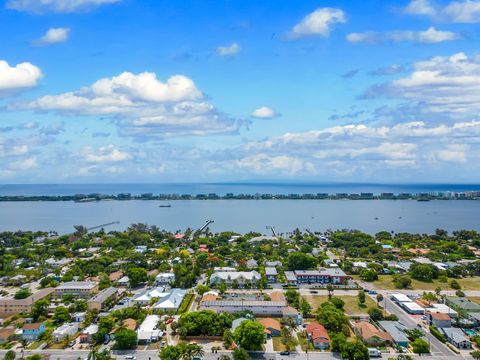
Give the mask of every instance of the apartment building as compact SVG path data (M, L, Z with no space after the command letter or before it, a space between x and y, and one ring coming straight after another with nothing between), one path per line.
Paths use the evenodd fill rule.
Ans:
M54 293L56 297L62 297L67 294L76 296L81 297L86 299L89 298L98 291L98 282L80 281L73 281L71 282L62 283L62 284L55 288L55 293Z

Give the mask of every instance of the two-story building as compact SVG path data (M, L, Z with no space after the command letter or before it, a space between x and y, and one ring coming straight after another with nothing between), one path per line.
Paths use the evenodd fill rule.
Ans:
M23 325L22 331L21 338L28 341L36 341L42 333L46 331L46 327L44 323L28 323Z

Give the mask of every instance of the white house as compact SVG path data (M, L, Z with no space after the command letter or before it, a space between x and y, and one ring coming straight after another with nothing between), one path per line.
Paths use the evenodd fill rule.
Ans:
M66 338L67 337L71 337L75 335L79 328L78 323L66 323L55 329L52 333L55 342L59 342Z
M158 341L162 337L163 333L161 330L157 329L158 324L161 318L157 315L148 315L137 330L137 338L139 343L149 343Z
M172 284L175 280L175 276L174 273L168 272L164 272L158 274L155 279L155 284L158 285L168 285Z
M248 282L254 284L260 280L262 276L258 272L254 271L248 272L240 272L234 271L236 272L227 271L229 272L216 272L210 276L210 285L217 285L224 282L228 285L232 285L235 282L237 282L239 286L244 286Z

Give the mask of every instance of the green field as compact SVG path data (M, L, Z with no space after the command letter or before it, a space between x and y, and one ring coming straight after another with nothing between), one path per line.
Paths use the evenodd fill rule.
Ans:
M450 283L452 279L449 279L447 283L444 283L437 280L433 280L432 282L424 282L412 279L412 285L411 289L416 290L423 290L434 291L438 286L443 290L455 290L450 287ZM372 283L377 289L386 290L394 290L396 289L393 283L393 275L380 275L378 280ZM480 277L468 277L470 278L456 279L461 286L463 290L480 290ZM354 280L360 281L358 275L353 275Z
M366 300L365 307L359 307L358 302L358 296L336 296L342 299L345 303L344 309L346 315L359 314L367 314L369 308L377 306L374 300L367 296L366 295ZM305 295L304 298L308 301L312 308L312 312L315 312L321 303L328 301L328 295Z

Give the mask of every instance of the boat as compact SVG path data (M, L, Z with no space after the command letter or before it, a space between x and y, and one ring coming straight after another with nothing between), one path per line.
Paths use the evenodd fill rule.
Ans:
M170 208L171 206L171 204L162 204L158 206L161 208Z

